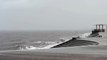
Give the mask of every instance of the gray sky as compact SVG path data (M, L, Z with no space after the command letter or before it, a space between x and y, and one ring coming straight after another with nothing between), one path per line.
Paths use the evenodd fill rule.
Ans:
M107 0L0 0L0 30L80 30L94 28L91 26L98 23L102 23L106 24L107 22Z

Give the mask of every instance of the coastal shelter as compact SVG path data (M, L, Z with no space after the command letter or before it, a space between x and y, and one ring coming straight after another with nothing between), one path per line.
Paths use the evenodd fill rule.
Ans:
M94 29L100 32L104 32L107 31L107 24L96 24L95 27L96 25L96 29Z

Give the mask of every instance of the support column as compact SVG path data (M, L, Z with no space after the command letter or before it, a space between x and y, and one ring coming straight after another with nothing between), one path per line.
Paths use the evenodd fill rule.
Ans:
M98 26L96 24L96 29L98 29Z
M99 28L100 30L100 26L99 24Z
M102 24L102 31L104 29Z

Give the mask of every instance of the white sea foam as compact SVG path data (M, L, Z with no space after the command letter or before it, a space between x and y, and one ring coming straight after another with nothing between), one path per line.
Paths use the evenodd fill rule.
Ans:
M53 42L48 41L46 42L39 42L41 41L35 43L40 43L40 44L44 43L48 45L44 46L40 46L38 47L32 46L26 46L28 45L19 46L19 50L28 50L41 49L48 49L52 48L52 47L62 43L61 41L59 42L55 42L57 41Z
M87 33L85 33L78 36L81 38L86 38L90 36L91 32Z

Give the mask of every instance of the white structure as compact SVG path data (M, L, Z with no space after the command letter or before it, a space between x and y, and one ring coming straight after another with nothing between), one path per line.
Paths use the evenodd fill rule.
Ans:
M96 29L94 29L100 31L98 32L103 32L107 31L107 24L96 24L95 27L96 25Z

